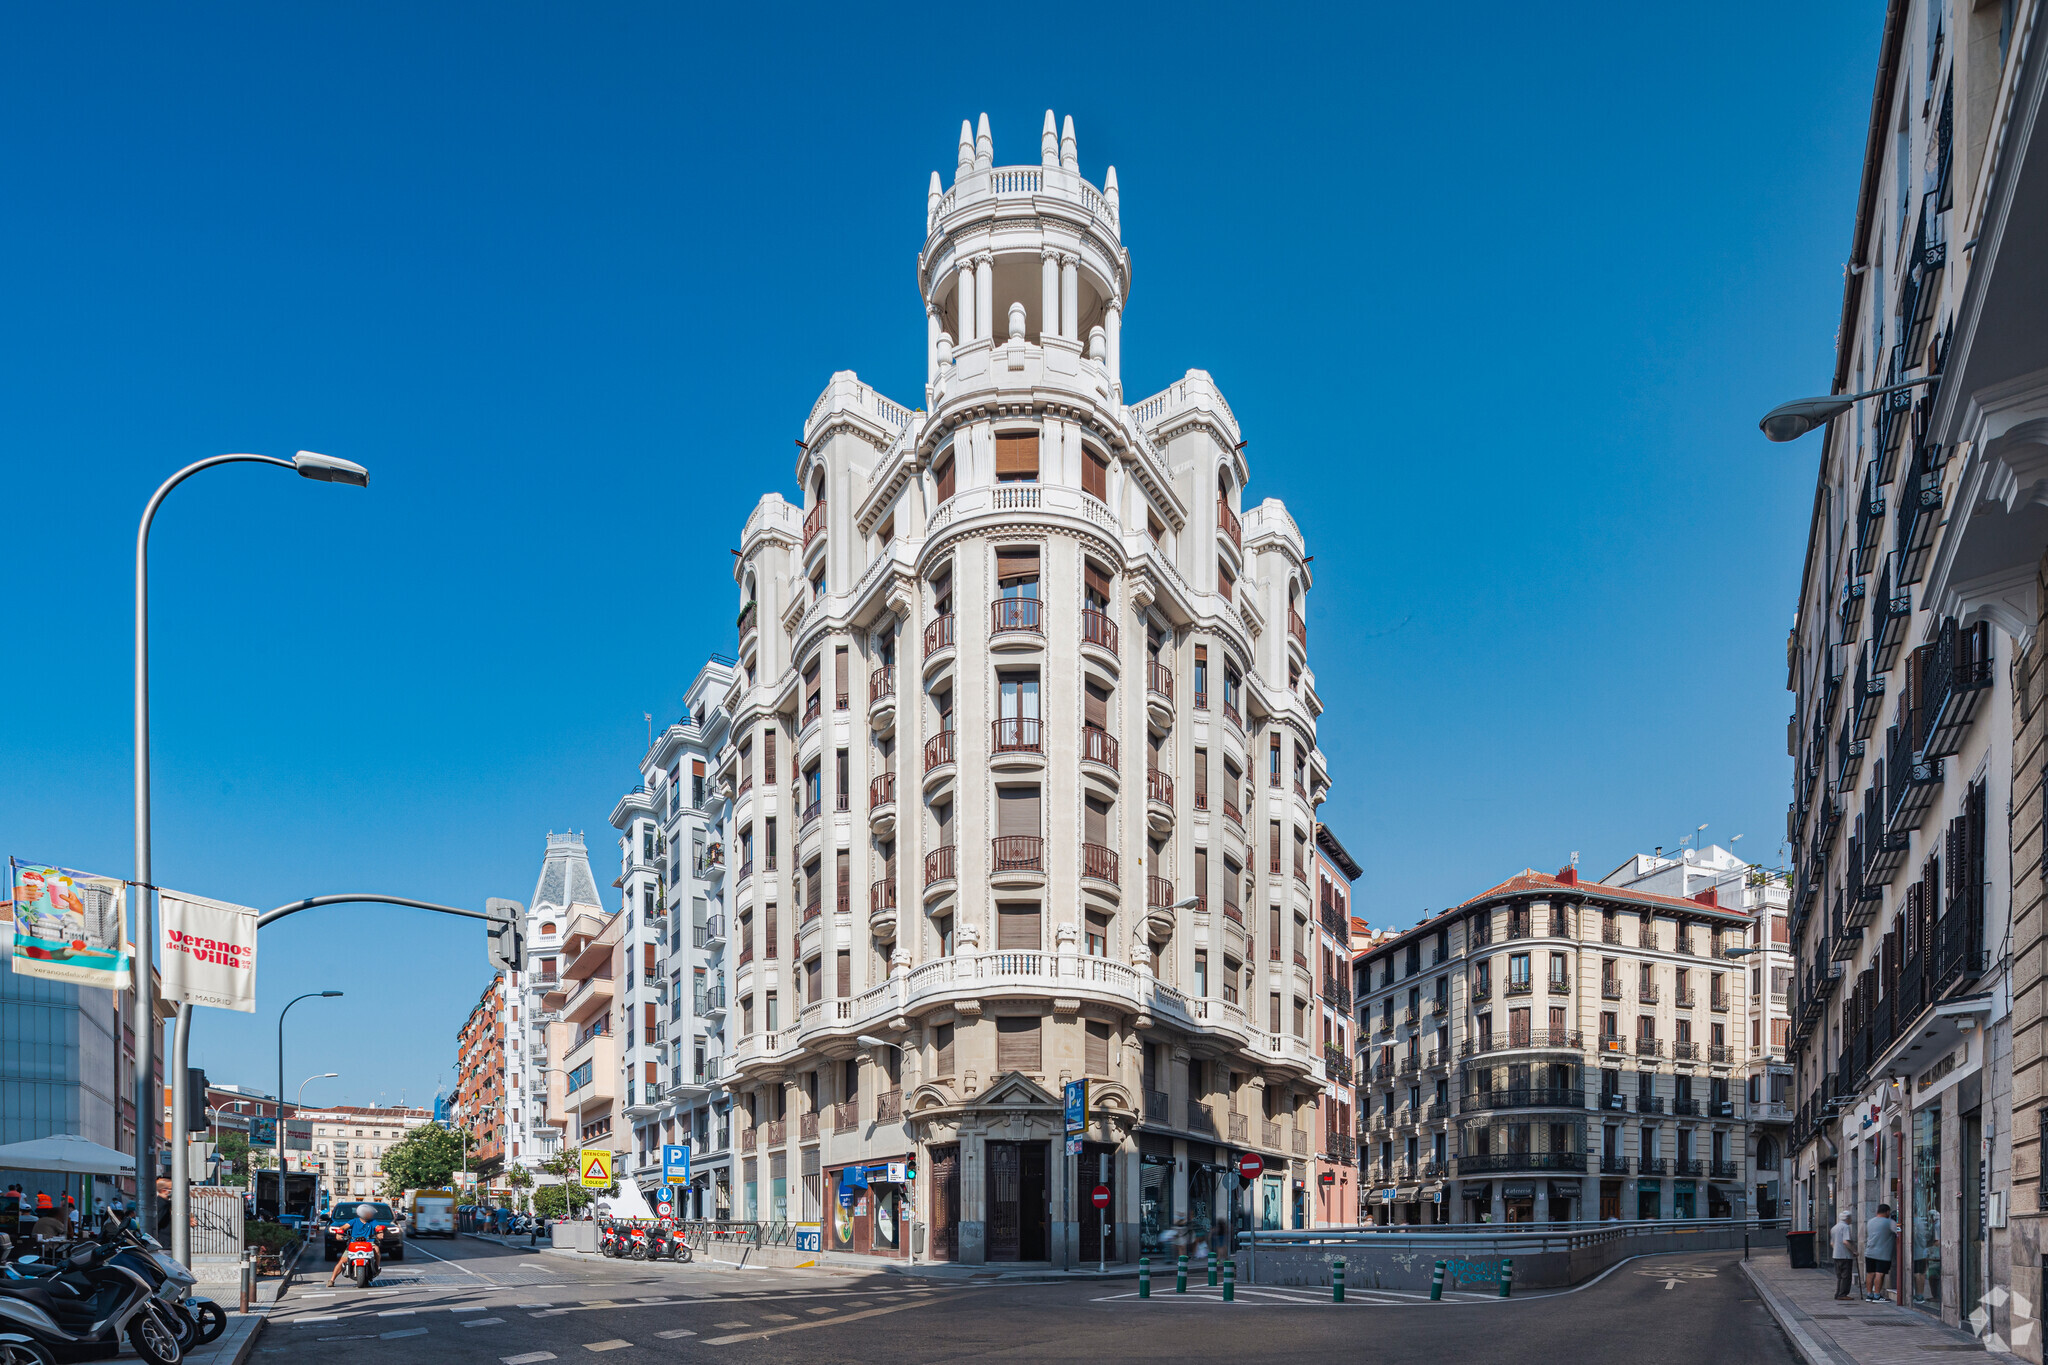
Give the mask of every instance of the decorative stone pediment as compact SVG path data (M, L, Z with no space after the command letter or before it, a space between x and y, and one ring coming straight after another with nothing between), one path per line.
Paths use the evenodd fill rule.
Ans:
M1060 1099L1026 1075L1012 1071L998 1076L978 1095L973 1098L969 1107L979 1110L992 1109L1058 1109L1062 1107Z

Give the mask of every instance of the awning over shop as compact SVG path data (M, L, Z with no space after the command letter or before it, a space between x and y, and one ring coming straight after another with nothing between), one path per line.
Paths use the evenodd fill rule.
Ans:
M1503 1184L1502 1191L1502 1197L1507 1200L1533 1200L1535 1193L1535 1182L1513 1182Z
M1569 1202L1579 1200L1581 1192L1577 1184L1569 1182L1550 1181L1549 1198L1553 1203L1561 1201Z

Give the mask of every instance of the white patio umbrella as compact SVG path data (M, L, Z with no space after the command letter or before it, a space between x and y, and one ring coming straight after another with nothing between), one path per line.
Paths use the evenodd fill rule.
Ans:
M0 1169L52 1172L83 1175L108 1174L133 1175L136 1169L135 1156L107 1148L78 1135L64 1134L7 1145L0 1145Z

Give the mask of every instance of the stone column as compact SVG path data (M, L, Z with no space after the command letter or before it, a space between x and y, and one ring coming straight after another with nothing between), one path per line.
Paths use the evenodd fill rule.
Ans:
M1057 253L1046 249L1041 253L1042 267L1042 290L1040 343L1047 338L1064 334L1060 326L1059 283L1059 266Z
M975 271L971 260L962 258L959 262L956 271L957 290L956 294L959 317L959 341L964 344L977 338L975 301L976 297Z
M962 1129L959 1134L961 1177L957 1245L958 1260L964 1264L986 1264L986 1151L984 1134L977 1130Z
M1060 260L1061 327L1058 334L1067 339L1076 339L1078 334L1078 291L1077 258L1071 255L1063 255Z
M1112 299L1107 307L1105 324L1107 351L1107 372L1112 386L1120 387L1120 330L1121 300Z
M976 259L975 286L977 339L989 339L992 335L994 318L992 257L985 254Z
M927 302L927 385L934 383L938 377L939 357L939 341L941 333L941 325L938 310L935 304Z
M1505 1222L1504 1195L1504 1182L1496 1177L1491 1183L1491 1221L1493 1225L1500 1226Z

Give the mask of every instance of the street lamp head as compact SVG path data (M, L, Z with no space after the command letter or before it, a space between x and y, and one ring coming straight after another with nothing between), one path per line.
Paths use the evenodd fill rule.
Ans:
M869 1034L857 1035L856 1041L861 1045L871 1047L892 1047L897 1045Z
M302 477L318 481L347 484L358 487L367 487L368 476L365 468L353 462L308 451L298 451L293 458L293 466Z
M1775 407L1760 420L1759 427L1768 439L1774 442L1787 442L1808 433L1851 407L1855 401L1853 397L1835 396L1794 400Z
M327 990L319 993L322 998L331 998L343 996L344 992L337 990Z
M1197 896L1189 896L1174 903L1172 908L1178 910L1194 908L1201 903L1202 898Z

